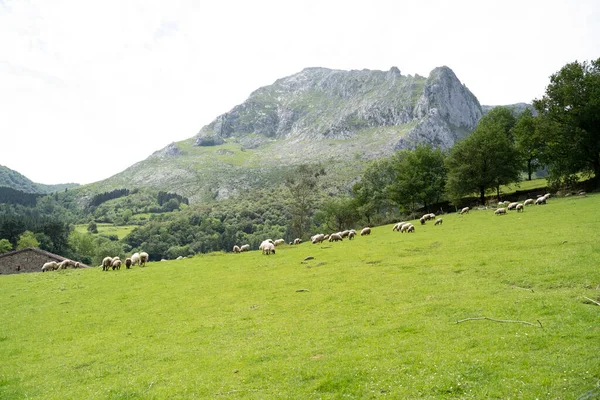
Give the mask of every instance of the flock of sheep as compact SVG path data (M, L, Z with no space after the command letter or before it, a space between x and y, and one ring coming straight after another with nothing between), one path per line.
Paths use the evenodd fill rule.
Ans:
M66 259L59 263L55 261L52 261L44 263L42 267L42 272L46 272L64 269L68 268L70 266L74 268L79 268L81 263L77 262L73 261L73 260Z
M150 256L145 252L140 253L135 253L130 257L125 259L125 265L127 269L130 269L132 265L138 265L144 267ZM107 271L112 268L112 270L120 270L122 263L119 256L113 257L108 256L103 259L102 264L102 270Z
M494 212L495 215L502 215L507 213L507 211L514 210L518 212L523 212L526 205L540 205L545 204L550 196L550 193L538 197L535 201L531 198L527 199L523 203L515 202L498 202L498 208Z

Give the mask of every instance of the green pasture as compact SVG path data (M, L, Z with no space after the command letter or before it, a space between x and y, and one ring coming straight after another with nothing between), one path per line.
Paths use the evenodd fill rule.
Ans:
M132 225L116 226L110 223L97 223L98 234L109 235L116 235L121 240L127 236L134 229L139 225ZM79 224L75 226L75 231L81 233L87 233L88 224Z
M391 225L373 228L372 235L341 242L278 247L276 255L266 256L255 250L243 254L216 253L175 261L151 262L144 268L103 272L98 268L2 276L0 282L0 398L5 399L421 399L588 399L600 397L600 307L587 299L600 300L600 195L584 197L550 198L547 205L529 207L522 213L495 216L492 210L474 210L465 215L446 214L442 226L416 224L415 234L392 232Z

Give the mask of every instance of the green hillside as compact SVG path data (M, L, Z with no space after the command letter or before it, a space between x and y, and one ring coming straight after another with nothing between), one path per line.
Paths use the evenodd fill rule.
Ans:
M7 187L27 193L35 193L39 194L50 193L67 189L79 186L80 185L74 183L50 185L35 183L20 173L4 166L0 165L0 187Z
M600 308L585 297L598 301L600 246L597 239L599 195L550 199L547 206L529 206L524 213L495 216L492 210L472 210L468 215L446 214L442 226L417 225L415 234L392 233L391 225L373 228L373 234L342 242L278 247L276 255L266 256L257 251L239 254L213 253L177 261L151 262L146 268L104 272L98 268L6 276L0 279L0 360L0 398L99 399L231 398L241 399L438 398L482 399L486 398L557 399L594 398L599 395L600 361L597 356Z

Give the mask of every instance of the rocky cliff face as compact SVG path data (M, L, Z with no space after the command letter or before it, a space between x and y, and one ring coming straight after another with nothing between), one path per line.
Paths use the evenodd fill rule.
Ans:
M308 68L295 75L278 80L272 85L258 89L244 102L200 130L195 140L197 146L233 138L252 149L274 139L288 139L293 138L305 140L340 139L349 138L371 128L391 127L414 124L412 131L397 140L393 147L397 149L414 146L419 143L424 142L445 148L451 147L454 141L474 129L483 111L475 96L463 85L448 67L435 68L428 78L402 75L398 68L393 67L388 71L344 71L321 68Z

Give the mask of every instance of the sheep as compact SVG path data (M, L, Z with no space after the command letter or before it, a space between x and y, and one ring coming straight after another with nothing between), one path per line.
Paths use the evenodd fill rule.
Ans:
M65 269L69 266L71 266L75 267L75 262L71 260L66 259L64 260L58 264L57 268L58 270Z
M355 232L351 231L350 231L348 235L348 240L350 240L354 239L354 238L356 234Z
M464 207L462 210L461 208L460 215L468 213L470 209L469 207Z
M315 244L323 242L325 239L325 235L321 234L316 234L318 235L315 235L311 238L312 244Z
M112 264L113 260L113 258L108 256L104 258L102 262L102 269L103 271L107 271Z
M348 236L350 232L350 230L345 230L341 232L338 232L339 235L343 238Z
M118 258L115 259L114 258L111 267L112 265L112 270L116 270L114 269L120 270L121 265L122 263L120 259Z
M425 224L427 219L424 218L426 217L421 217L420 220L421 225L424 225Z
M400 231L400 229L401 225L405 222L399 222L394 225L392 230L395 231Z
M516 206L520 203L516 202L512 202L507 206L507 210L512 210L516 209Z
M534 200L530 198L526 200L525 200L523 204L525 205L523 206L532 205L534 204Z
M132 262L131 258L126 258L125 263L126 269L130 269L132 264Z
M503 207L507 205L509 203L505 201L499 201L497 204L498 207Z
M259 250L262 250L264 254L264 252L265 248L270 246L267 245L273 245L274 247L274 242L270 239L266 239L268 240L264 240L259 246Z
M295 245L297 245L303 242L302 241L300 238L295 238L297 239L294 239L293 244Z
M42 269L41 267L42 272L51 271L58 269L58 263L54 261L49 261L51 262L45 262L47 263L43 264Z
M536 205L546 204L546 197L544 196L540 196L542 197L537 198L535 202Z
M518 212L523 212L524 210L524 205L519 203L520 204L517 204L515 208L517 211Z
M270 253L275 254L275 246L273 243L266 241L261 244L261 249L263 254L269 255L272 254Z
M410 226L408 227L406 231L408 232L406 233L414 233L415 229L414 225L410 224Z
M403 223L401 227L400 228L400 232L402 233L406 232L408 228L413 224L410 223Z
M140 254L136 252L131 257L132 265L139 265L140 263Z
M274 246L278 246L284 244L285 244L285 240L283 239L279 239L274 241Z
M337 233L335 233L330 235L328 240L329 242L338 241L343 241L343 239L341 235Z
M149 256L148 253L144 252L141 252L140 255L140 266L143 267L145 266L146 262L150 261L149 260Z
M240 252L250 251L248 250L250 250L250 246L249 244L245 244L241 246L240 247Z
M370 235L371 233L371 229L370 227L366 227L362 229L360 233L361 236Z
M493 212L495 213L493 214L497 215L506 214L506 208L499 208Z
M232 250L234 254L235 253L240 253L240 251L241 251L239 246L235 245L234 245Z
M435 221L434 226L441 225L443 223L443 219L441 218L439 218Z

